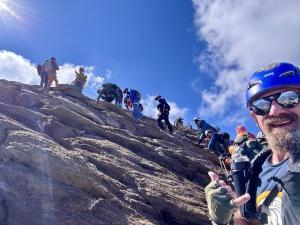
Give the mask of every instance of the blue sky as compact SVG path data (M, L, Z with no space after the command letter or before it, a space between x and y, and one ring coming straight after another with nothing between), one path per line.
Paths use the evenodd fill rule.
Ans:
M62 67L61 82L70 82L73 78L73 68L82 65L88 69L90 77L84 93L92 98L96 97L95 88L103 81L115 82L121 87L135 88L142 93L147 114L152 116L156 112L151 109L155 104L151 96L160 94L173 104L173 117L182 114L187 122L191 122L192 118L197 115L234 135L234 127L240 123L246 124L253 133L257 131L255 124L250 120L244 104L244 91L247 77L260 66L276 61L290 61L299 64L299 41L289 35L299 25L298 18L289 17L279 8L281 0L267 0L262 10L258 0L241 4L236 1L229 0L226 4L219 0L210 1L204 0L95 0L53 0L49 1L31 0L0 0L0 50L5 50L0 53L0 77L30 83L37 83L38 79L31 67L51 56L55 56ZM274 40L274 34L278 35L276 24L272 24L271 20L280 23L288 23L282 35ZM290 0L285 6L289 12L296 10L297 1ZM278 19L265 15L270 9L281 12ZM277 46L283 39L289 42L283 46L273 48L270 55L265 47ZM1 3L9 6L11 12L1 9ZM15 61L10 70L9 64ZM254 51L249 54L250 49ZM19 65L17 70L15 64Z

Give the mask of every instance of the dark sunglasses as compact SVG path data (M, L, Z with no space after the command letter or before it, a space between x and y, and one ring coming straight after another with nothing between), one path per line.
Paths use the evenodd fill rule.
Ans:
M300 94L294 91L283 91L285 92L278 93L253 101L250 106L250 110L252 110L255 114L263 116L269 113L271 108L272 102L274 99L281 107L286 108L292 108L296 106L299 102L299 98Z

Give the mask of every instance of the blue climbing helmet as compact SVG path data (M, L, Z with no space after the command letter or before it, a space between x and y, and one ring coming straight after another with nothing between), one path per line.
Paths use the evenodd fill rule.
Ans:
M247 108L251 103L257 96L262 94L268 91L282 87L300 87L300 69L292 64L288 63L280 62L278 63L274 63L263 67L256 71L251 77L249 81L246 93Z

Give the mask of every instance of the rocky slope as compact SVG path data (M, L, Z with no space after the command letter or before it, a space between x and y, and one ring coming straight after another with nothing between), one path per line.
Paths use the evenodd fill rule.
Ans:
M36 86L0 80L0 188L0 224L17 225L114 225L139 224L184 225L209 224L203 190L208 181L207 172L210 168L217 169L217 159L207 151L193 144L196 135L194 130L179 131L174 135L158 131L155 119L145 118L139 121L132 118L129 112L109 103L102 102L98 103L84 96L70 85L60 85L48 94Z

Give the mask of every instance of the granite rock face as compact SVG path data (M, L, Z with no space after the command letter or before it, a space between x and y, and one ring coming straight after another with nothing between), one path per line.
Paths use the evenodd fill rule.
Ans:
M15 225L125 225L129 224L196 225L205 225L209 223L204 195L204 187L209 181L207 173L210 169L218 170L217 159L206 150L195 145L196 133L192 128L178 131L173 134L159 131L155 120L146 117L141 120L134 120L130 113L106 102L97 102L84 96L71 85L60 85L48 93L38 87L0 79L0 224Z

